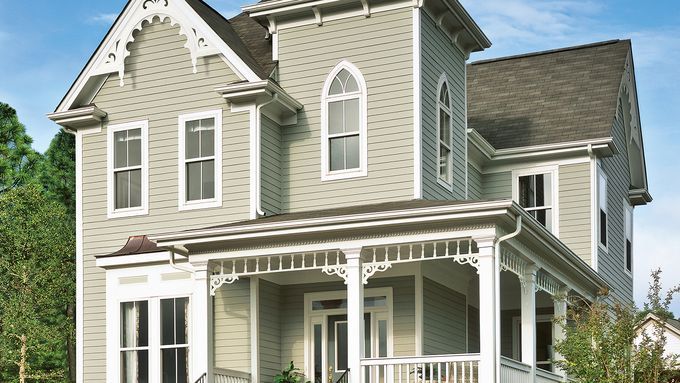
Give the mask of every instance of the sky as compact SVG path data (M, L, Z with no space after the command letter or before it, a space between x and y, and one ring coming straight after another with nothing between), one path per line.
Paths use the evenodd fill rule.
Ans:
M644 302L651 269L662 268L665 285L680 283L680 168L677 155L680 151L680 30L680 0L640 1L636 0L460 0L494 44L485 52L473 54L471 61L613 39L632 38L649 182L654 201L651 205L637 208L635 215L635 299L640 304ZM55 108L93 52L124 5L125 0L38 0L30 1L0 0L0 100L13 106L32 137L37 150L44 151L58 128L44 116ZM206 0L209 4L228 17L238 14L240 6L250 3L236 0ZM680 317L680 296L671 308Z

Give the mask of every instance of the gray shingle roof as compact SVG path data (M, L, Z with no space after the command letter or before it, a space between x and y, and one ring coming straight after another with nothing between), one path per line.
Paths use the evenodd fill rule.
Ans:
M266 29L253 20L245 20L239 15L231 20L227 20L218 12L208 5L202 0L185 0L194 10L215 32L260 78L264 79L268 78L276 64L271 59L271 42L265 39ZM265 53L267 46L269 52Z
M477 62L468 65L467 77L468 101L468 127L475 129L496 149L502 149L610 137L616 111L618 95L627 57L631 47L630 40L613 40L593 44Z

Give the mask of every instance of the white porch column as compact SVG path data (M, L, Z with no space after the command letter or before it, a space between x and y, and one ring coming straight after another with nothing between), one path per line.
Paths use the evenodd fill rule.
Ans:
M347 287L347 306L348 328L348 353L349 383L360 383L362 378L360 362L364 355L364 298L363 275L363 266L361 256L361 248L343 249L346 259L347 277L346 281Z
M498 308L500 271L496 263L496 258L494 248L494 240L490 239L485 241L477 240L479 252L479 287L480 355L481 359L479 367L479 383L491 383L498 382L500 365L499 350L497 346L499 332L499 306Z
M536 371L536 275L537 269L533 266L528 266L522 278L521 297L521 362L532 367L531 378L533 382Z
M204 373L206 373L207 383L212 383L214 379L213 370L214 363L213 326L213 301L210 292L210 274L207 262L198 264L194 263L193 266L195 269L191 308L192 330L193 335L190 352L191 358L191 381L194 382Z
M559 296L554 297L554 318L558 318L559 320L554 322L553 333L553 346L559 341L565 340L564 327L566 323L567 310L568 308L567 303L568 289L562 289ZM566 372L559 368L555 367L555 373L566 378ZM563 360L563 356L556 352L554 355L554 361Z

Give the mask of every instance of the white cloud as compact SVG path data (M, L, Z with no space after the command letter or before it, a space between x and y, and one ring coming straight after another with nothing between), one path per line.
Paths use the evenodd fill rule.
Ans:
M112 13L101 13L91 17L89 20L90 22L100 24L111 25L115 21L118 16L118 14Z

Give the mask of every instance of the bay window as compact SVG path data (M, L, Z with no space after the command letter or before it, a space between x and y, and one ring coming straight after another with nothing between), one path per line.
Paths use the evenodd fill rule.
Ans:
M149 343L148 320L149 316L148 301L137 301L121 303L120 308L120 367L121 375L120 379L121 383L145 383L149 381Z

